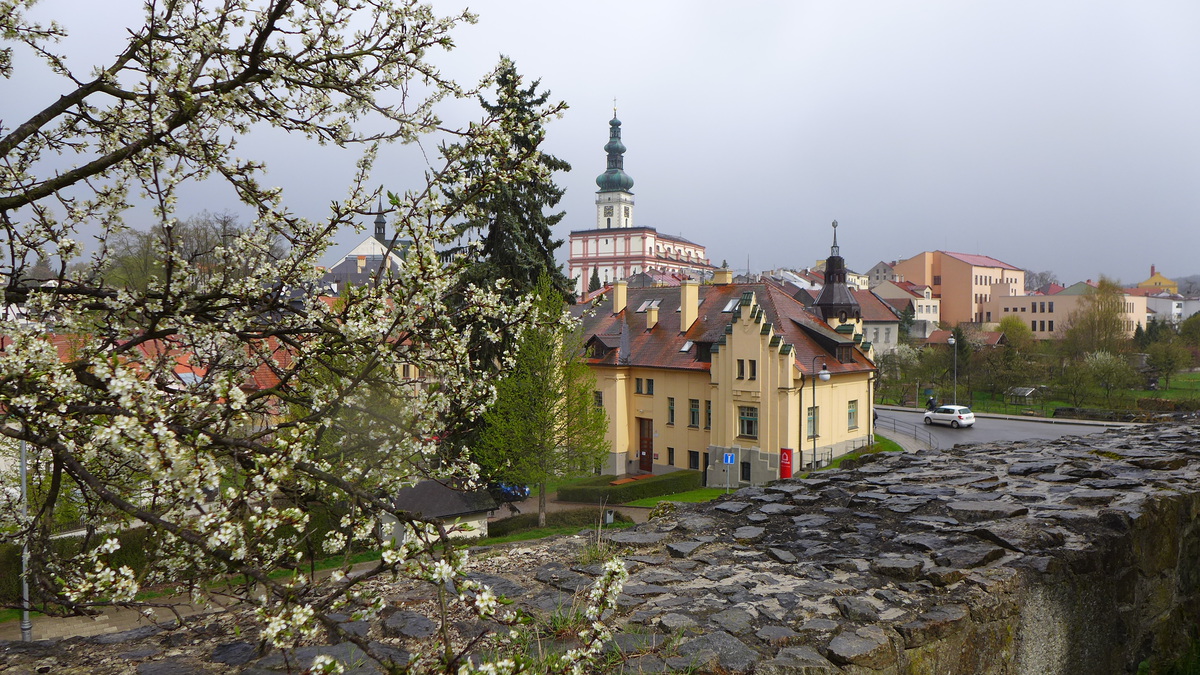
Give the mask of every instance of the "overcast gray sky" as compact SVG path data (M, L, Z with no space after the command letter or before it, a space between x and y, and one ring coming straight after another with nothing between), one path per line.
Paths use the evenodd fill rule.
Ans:
M623 125L627 171L634 179L638 223L705 244L712 259L742 269L809 265L828 254L831 220L838 219L841 252L856 271L931 249L987 254L1022 268L1055 271L1065 283L1106 274L1131 284L1147 277L1151 263L1169 277L1200 273L1200 2L1075 0L786 2L484 0L468 4L481 20L458 31L456 52L436 58L448 72L472 82L504 53L572 108L550 126L546 148L575 167L558 181L567 188L560 237L594 223L595 176L605 169L604 145L614 96ZM286 187L294 210L316 217L343 192L351 164L265 134L246 145L275 161L268 179ZM118 35L119 10L93 18L82 0L45 0L40 11L63 19L72 30ZM400 191L419 178L420 152L400 147L386 149L377 180ZM195 209L233 207L198 196ZM444 13L465 5L461 2L434 3ZM0 113L17 103L0 95ZM359 236L347 232L341 242L349 247ZM31 86L16 79L0 87Z

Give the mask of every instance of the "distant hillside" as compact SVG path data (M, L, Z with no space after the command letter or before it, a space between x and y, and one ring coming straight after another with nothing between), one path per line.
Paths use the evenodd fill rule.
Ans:
M1183 277L1177 277L1173 279L1179 284L1179 290L1181 294L1188 295L1200 295L1200 273Z

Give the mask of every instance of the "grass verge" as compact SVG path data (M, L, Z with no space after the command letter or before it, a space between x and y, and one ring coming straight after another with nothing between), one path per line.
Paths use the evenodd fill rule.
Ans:
M727 493L726 488L700 488L676 494L645 498L623 504L624 506L653 508L663 501L694 503L699 503L713 500Z

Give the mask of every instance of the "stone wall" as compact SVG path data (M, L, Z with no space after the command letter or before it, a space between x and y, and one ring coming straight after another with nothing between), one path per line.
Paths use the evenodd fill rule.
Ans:
M1200 613L1200 426L1158 426L1033 443L962 445L946 451L880 455L862 466L740 491L712 503L686 506L610 537L623 551L631 573L616 616L623 627L608 649L606 672L801 673L1128 673L1142 661L1174 657L1195 637ZM16 671L47 659L91 673L135 672L226 672L235 666L259 673L279 672L280 657L255 653L246 634L236 638L213 620L198 637L181 637L185 632L112 637L106 646L82 640L30 647L0 644L0 667ZM577 564L589 534L478 553L474 573L536 615L561 609L600 572L597 564ZM433 597L428 588L379 586L394 607L384 620L352 629L402 664L419 645L430 625L419 617ZM346 644L308 648L307 658L325 648L355 654ZM492 629L483 624L458 624L464 634ZM365 659L354 672L380 672L376 663Z

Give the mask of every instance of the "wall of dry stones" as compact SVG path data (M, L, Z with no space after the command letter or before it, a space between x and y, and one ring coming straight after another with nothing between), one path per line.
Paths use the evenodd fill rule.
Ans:
M1186 649L1200 624L1200 426L1158 426L1031 443L962 445L950 450L878 456L864 465L734 493L712 503L685 506L608 538L623 551L630 574L617 614L622 629L606 650L604 672L799 673L1133 673L1142 661L1169 658ZM0 644L0 672L37 672L34 664L52 664L52 672L278 673L326 651L354 657L355 673L385 672L350 643L310 647L288 659L256 651L253 635L234 635L219 618L198 621L191 629L128 635L27 646ZM570 605L600 572L599 564L580 564L580 554L594 545L594 532L540 543L479 551L471 571L532 613L545 615ZM403 664L430 633L431 589L379 585L372 590L387 595L391 608L383 620L346 626L396 664ZM496 627L464 620L454 627L465 638Z

